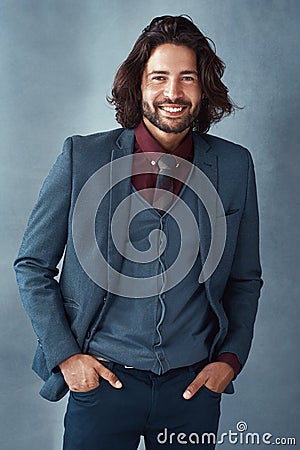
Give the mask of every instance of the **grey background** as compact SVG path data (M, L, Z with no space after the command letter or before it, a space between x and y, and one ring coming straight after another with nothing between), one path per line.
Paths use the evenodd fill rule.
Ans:
M116 68L126 56L143 27L156 15L189 13L198 26L215 41L218 53L228 66L224 77L234 101L246 107L213 129L213 133L242 144L250 149L255 160L261 219L261 251L265 285L263 289L253 348L245 369L236 382L236 395L223 397L220 431L235 430L238 420L245 420L251 432L268 432L276 436L295 436L299 440L299 296L298 292L299 238L297 222L299 218L299 126L299 23L300 3L296 0L185 0L122 1L78 0L26 1L0 0L0 19L1 73L0 77L1 175L1 311L1 347L0 446L1 450L60 450L63 429L62 422L66 400L53 405L38 396L41 382L30 369L36 340L20 303L11 264L16 255L26 222L42 182L60 150L64 138L75 133L86 134L116 127L113 109L105 102ZM228 443L219 446L225 450L233 447Z

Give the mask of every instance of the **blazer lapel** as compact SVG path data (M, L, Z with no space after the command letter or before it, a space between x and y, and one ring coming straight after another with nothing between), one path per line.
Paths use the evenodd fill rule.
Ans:
M131 182L132 158L122 158L132 154L134 147L134 130L124 130L116 142L111 154L110 177L110 194L108 238L108 253L107 257L108 267L108 292L114 292L114 288L118 282L118 275L121 270L122 260L122 253L124 253L127 237L127 233L129 222L130 207L122 209L122 217L114 224L117 226L118 242L121 243L118 250L115 246L112 237L112 219L115 211L119 204L129 196L131 192ZM117 160L122 157L120 161ZM121 178L123 180L118 182Z
M218 180L217 157L211 150L210 146L205 139L201 137L197 134L193 132L194 150L194 165L206 175L216 190L218 189ZM213 195L209 195L210 199L209 203L209 207L211 215L211 222L208 216L206 209L200 198L198 198L198 210L200 245L200 252L202 267L203 268L205 262L208 254L211 242L211 227L214 226L217 215L217 196ZM201 180L200 182L199 191L201 196L202 191L208 192L204 184L201 188ZM203 273L200 282L203 282L203 276L206 281L205 273ZM207 283L207 287L209 283L209 277Z

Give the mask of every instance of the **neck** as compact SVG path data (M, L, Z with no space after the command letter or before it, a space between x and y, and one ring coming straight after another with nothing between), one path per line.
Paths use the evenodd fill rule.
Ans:
M164 150L171 153L173 151L178 147L188 133L190 129L188 128L183 131L184 132L178 133L168 133L161 130L152 124L148 119L144 117L143 121L146 127L150 133L159 143Z

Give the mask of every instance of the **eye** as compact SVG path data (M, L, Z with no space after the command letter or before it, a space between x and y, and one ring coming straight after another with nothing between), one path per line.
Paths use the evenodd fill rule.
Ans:
M160 75L156 75L158 76L154 76L152 79L152 80L157 81L164 81L165 79L165 77Z
M193 81L196 79L194 77L190 76L186 76L182 77L182 80L185 81Z

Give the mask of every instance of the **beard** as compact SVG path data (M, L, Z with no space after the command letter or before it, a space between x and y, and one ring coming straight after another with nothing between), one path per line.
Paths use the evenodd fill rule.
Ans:
M150 123L151 123L162 131L169 133L179 134L191 126L199 114L201 106L201 103L199 102L193 111L181 118L169 118L161 117L159 113L159 106L168 103L169 105L173 104L180 105L188 107L192 106L190 102L185 102L182 100L170 102L171 101L167 100L162 101L153 103L153 110L148 103L144 101L142 103L142 113L144 117L148 119Z

